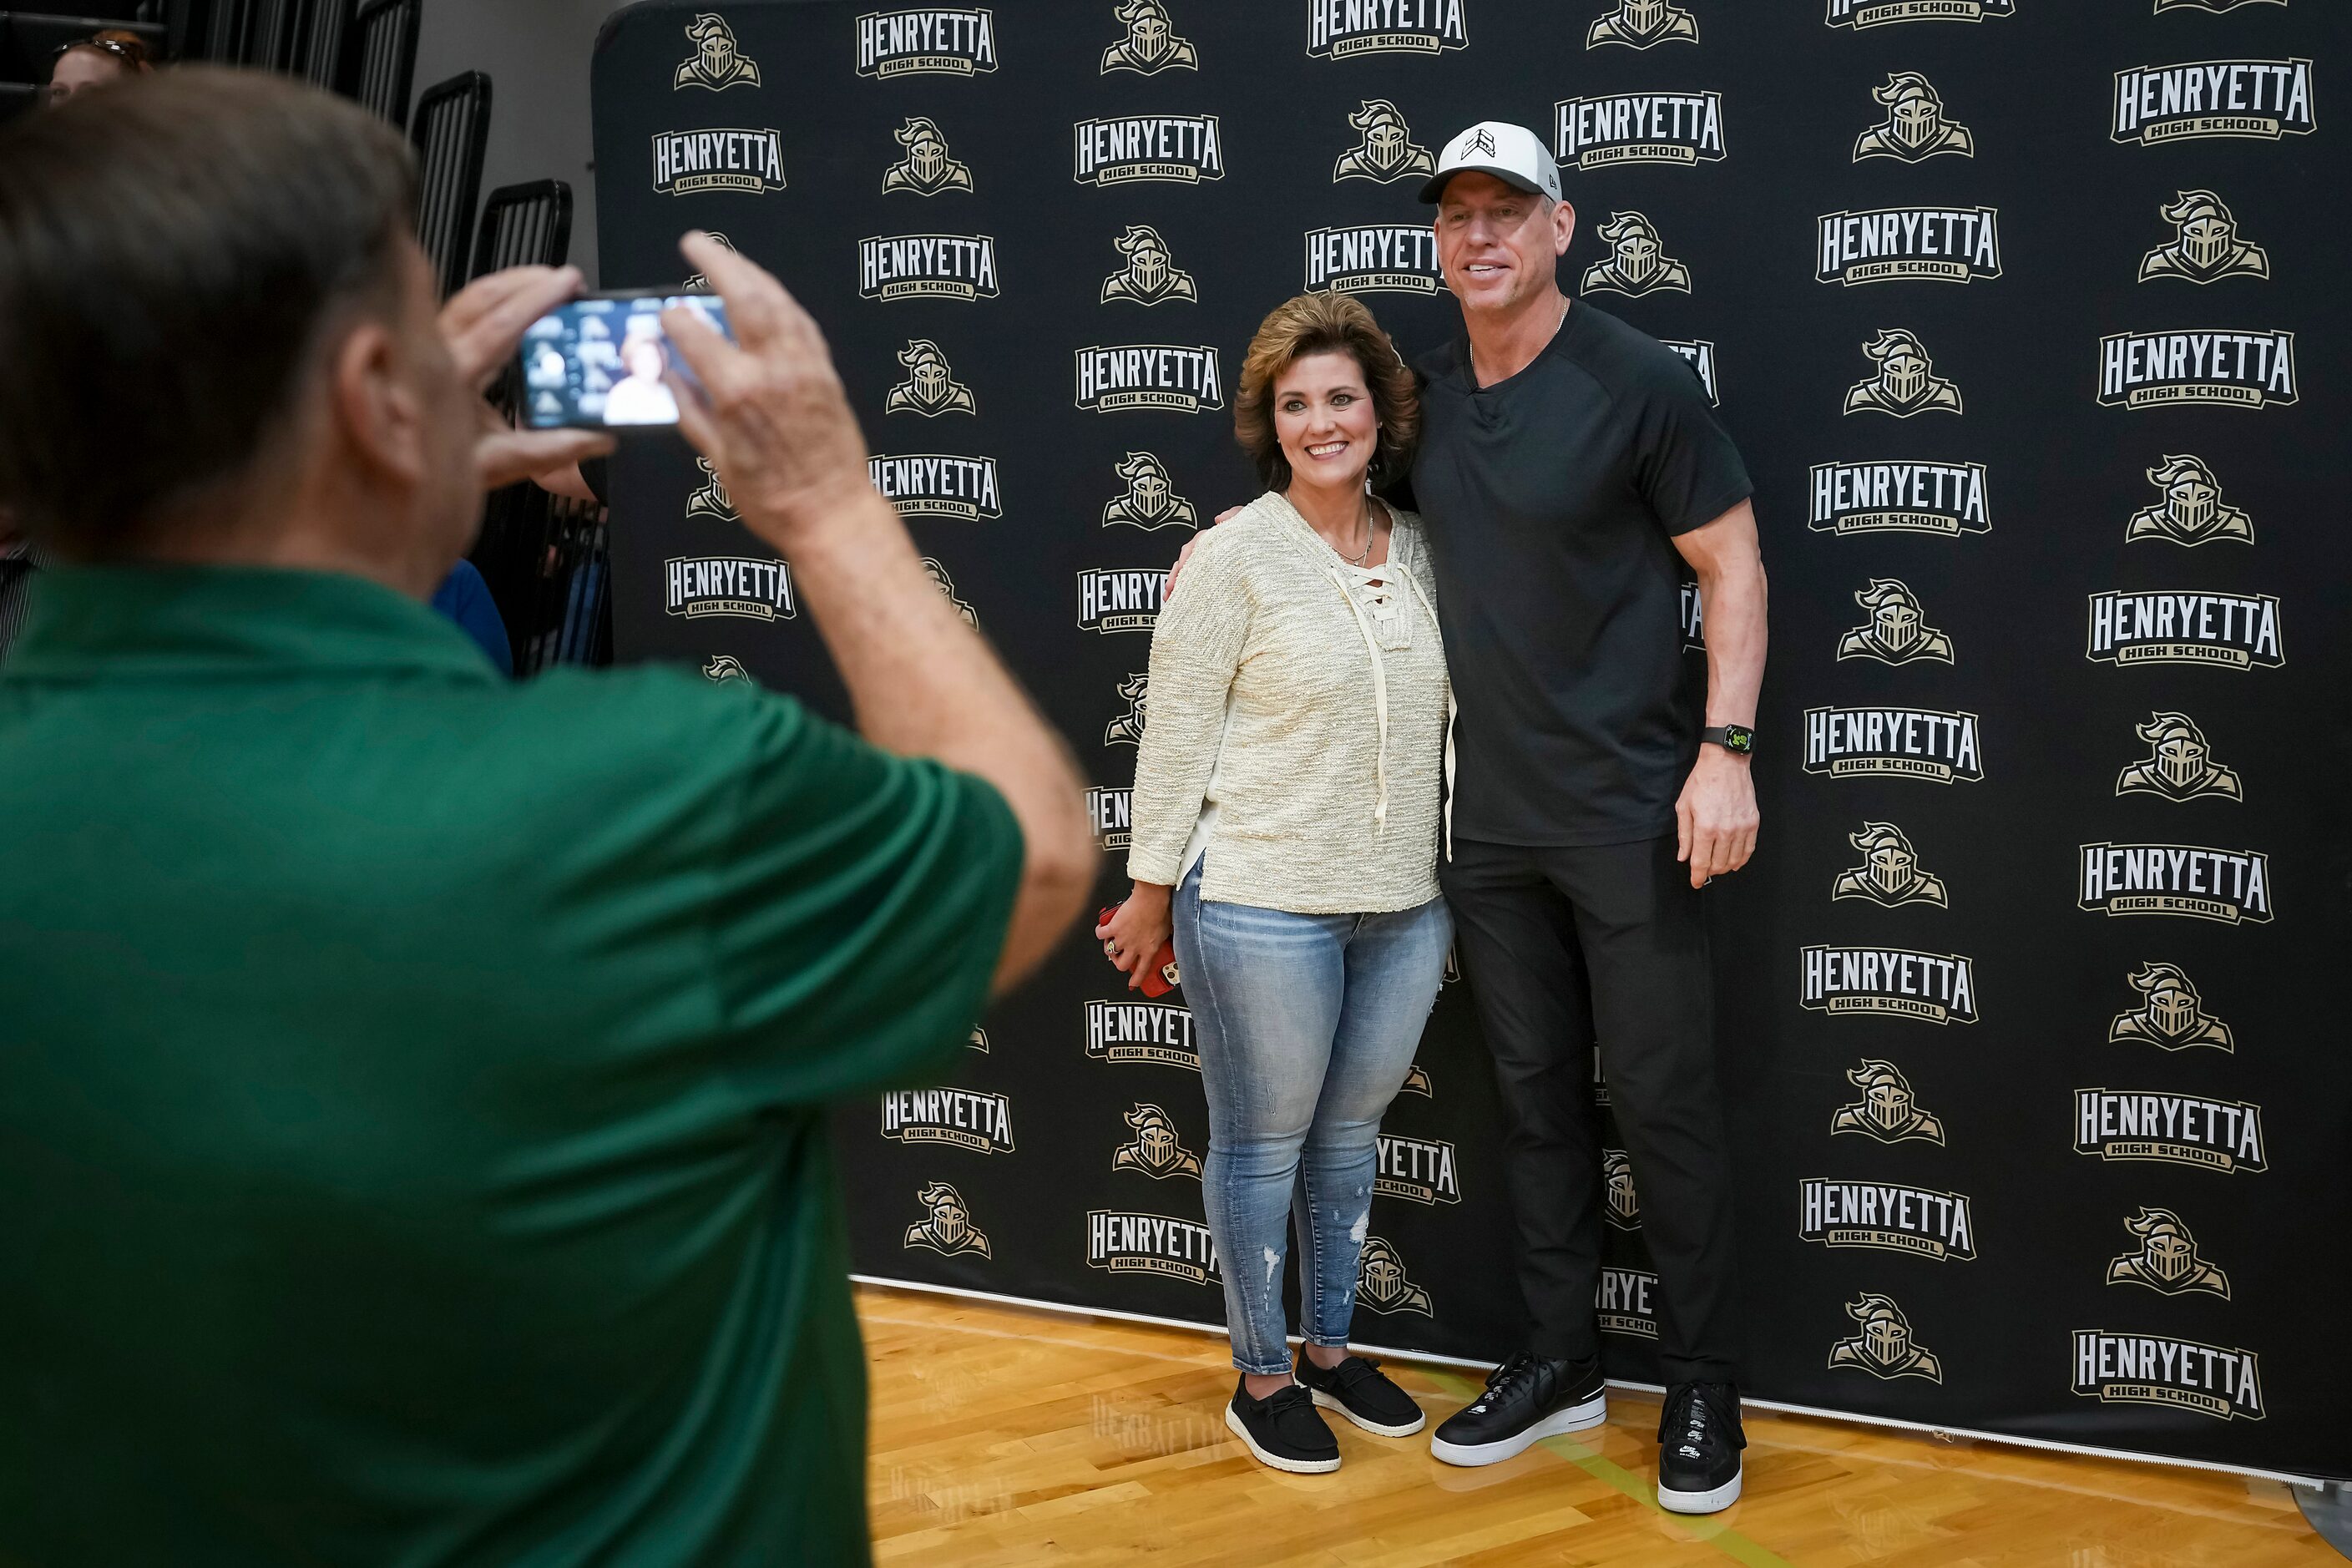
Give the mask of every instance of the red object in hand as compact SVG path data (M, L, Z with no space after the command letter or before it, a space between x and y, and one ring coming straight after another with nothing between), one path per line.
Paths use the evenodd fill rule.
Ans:
M1181 984L1180 969L1171 940L1163 943L1142 973L1139 988L1146 997L1157 998L1166 994ZM1097 924L1098 928L1108 923L1121 905L1115 905L1100 910Z

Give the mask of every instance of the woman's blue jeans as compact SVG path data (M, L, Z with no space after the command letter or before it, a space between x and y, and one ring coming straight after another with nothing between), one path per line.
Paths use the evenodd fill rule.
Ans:
M1202 861L1185 878L1172 902L1174 942L1193 1018L1212 1131L1203 1176L1205 1215L1218 1251L1235 1367L1255 1375L1289 1372L1281 1280L1291 1218L1301 1240L1302 1334L1312 1344L1337 1348L1347 1344L1374 1187L1379 1121L1406 1077L1439 988L1453 924L1443 898L1395 913L1307 915L1200 899Z

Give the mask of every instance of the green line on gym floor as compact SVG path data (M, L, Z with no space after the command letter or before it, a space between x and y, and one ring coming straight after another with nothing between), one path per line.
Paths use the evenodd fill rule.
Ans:
M1558 1436L1542 1440L1538 1446L1551 1451L1664 1518L1669 1520L1748 1568L1794 1568L1785 1559L1738 1531L1708 1517L1671 1513L1658 1506L1651 1483L1572 1437ZM1458 1376L1429 1368L1414 1369L1455 1396L1468 1399L1477 1392L1477 1386Z

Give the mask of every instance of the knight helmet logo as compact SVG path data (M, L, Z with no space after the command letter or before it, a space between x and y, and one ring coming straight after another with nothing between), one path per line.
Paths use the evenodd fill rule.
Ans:
M1689 11L1666 0L1615 0L1612 8L1590 25L1586 46L1588 49L1613 44L1643 50L1666 41L1699 42L1698 23Z
M685 291L709 291L710 287L706 274L698 272L685 279L682 287ZM713 230L705 230L705 236L730 252L739 249L725 234Z
M1866 822L1860 832L1849 836L1849 843L1865 857L1863 865L1840 872L1832 886L1832 900L1864 899L1890 908L1910 903L1927 903L1942 909L1949 906L1942 879L1921 870L1912 844L1899 827L1890 823Z
M1111 274L1102 285L1099 303L1123 300L1149 307L1168 300L1197 301L1197 292L1193 276L1175 267L1168 246L1153 227L1139 225L1128 228L1111 242L1127 259L1123 268Z
M1381 1313L1412 1313L1433 1316L1433 1301L1427 1290L1410 1280L1402 1258L1391 1242L1376 1236L1368 1236L1360 1254L1358 1298L1360 1304Z
M1601 1171L1603 1179L1605 1205L1603 1217L1609 1224L1628 1231L1640 1226L1639 1203L1629 1155L1622 1150L1602 1149L1601 1153Z
M2175 240L2146 253L2137 276L2141 282L2158 279L2179 279L2200 285L2232 277L2270 278L2268 254L2259 246L2239 239L2236 220L2228 207L2210 190L2179 191L2175 201L2158 208L2160 217L2175 226Z
M1435 171L1435 158L1429 149L1414 142L1401 110L1388 100L1364 99L1347 123L1362 133L1360 142L1336 160L1332 176L1334 183L1355 177L1385 184L1412 176L1427 176Z
M740 85L761 86L760 68L741 54L730 25L717 14L698 15L685 31L696 46L696 53L677 68L673 86L677 91L694 87L719 92Z
M1116 696L1128 704L1127 710L1106 727L1103 742L1105 745L1124 744L1139 746L1147 723L1148 674L1132 673L1116 687Z
M1661 290L1691 292L1692 283L1687 265L1664 255L1657 230L1643 213L1629 211L1615 213L1596 230L1599 237L1611 247L1609 256L1584 270L1580 286L1584 292L1612 291L1635 297Z
M1858 1133L1889 1144L1909 1140L1927 1141L1942 1147L1947 1142L1941 1120L1919 1108L1906 1078L1889 1061L1867 1058L1845 1074L1846 1079L1863 1092L1858 1102L1838 1107L1832 1115L1832 1134Z
M2143 1206L2124 1226L2141 1244L2138 1249L2110 1259L2105 1277L2106 1284L2134 1283L2170 1295L2200 1290L2229 1300L2230 1287L2224 1271L2200 1257L2195 1238L2179 1215L2167 1208Z
M1934 376L1932 363L1918 337L1906 328L1883 329L1875 339L1863 346L1864 353L1878 366L1875 375L1851 387L1844 400L1843 413L1875 412L1904 418L1927 411L1962 413L1962 396L1951 381Z
M708 458L697 458L697 466L705 477L705 483L688 496L687 512L688 516L711 516L732 521L738 519L723 480Z
M1941 97L1923 75L1908 71L1891 74L1884 86L1871 90L1874 100L1887 109L1887 118L1861 133L1852 155L1854 163L1874 157L1888 157L1912 163L1944 153L1973 158L1973 134L1965 127L1947 120Z
M2116 794L2151 793L2178 802L2207 796L2242 800L2242 784L2236 772L2211 760L2210 745L2200 728L2184 713L2158 710L2145 723L2135 727L2135 733L2152 747L2149 756L2126 766L2118 776Z
M977 615L971 605L958 597L953 581L942 564L935 559L925 557L920 563L936 585L968 626L977 628L979 624Z
M1888 1296L1867 1292L1843 1309L1860 1329L1853 1337L1834 1342L1828 1357L1828 1368L1855 1367L1881 1379L1916 1376L1941 1383L1940 1363L1935 1355L1916 1343L1906 1317Z
M904 191L925 196L949 190L971 192L974 187L969 166L950 156L947 142L936 122L925 116L909 117L892 137L906 151L903 158L885 170L881 189L886 193Z
M1172 22L1164 0L1125 0L1116 7L1115 17L1126 27L1126 36L1105 50L1099 74L1123 70L1149 75L1168 69L1198 69L1198 58L1194 45L1174 33Z
M2147 470L2146 477L2162 491L2158 501L2133 514L2127 525L2126 542L2163 541L2192 547L2213 540L2230 540L2251 544L2254 542L2251 518L2245 510L2222 502L2221 487L2210 468L2200 458L2189 455L2167 455L2159 465Z
M902 1244L905 1248L925 1247L950 1256L971 1253L986 1258L992 1256L987 1236L972 1225L969 1209L953 1186L935 1181L918 1191L917 1199L927 1210L927 1218L906 1228Z
M1918 599L1906 584L1895 579L1874 579L1853 595L1856 603L1871 612L1870 621L1841 636L1835 656L1838 659L1868 658L1894 666L1923 660L1954 663L1954 646L1948 635L1927 626Z
M1115 1170L1132 1170L1158 1180L1174 1176L1202 1177L1201 1157L1182 1147L1171 1118L1158 1105L1138 1102L1123 1120L1136 1133L1134 1140L1117 1148L1112 1162Z
M715 655L702 668L701 674L716 684L732 681L751 682L752 678L738 659L731 655Z
M2164 962L2150 962L2126 978L2144 1001L2137 1010L2118 1015L2111 1021L2109 1043L2147 1043L2169 1050L2205 1046L2227 1052L2233 1051L2233 1036L2227 1025L2202 1012L2200 995L2179 967Z
M1125 492L1106 504L1101 520L1103 527L1120 524L1149 530L1172 526L1198 527L1194 504L1174 492L1168 472L1159 458L1149 452L1129 452L1113 471L1126 485Z
M906 380L891 387L886 397L885 415L907 412L932 417L950 413L976 414L976 402L969 387L953 380L950 367L940 347L931 340L913 339L894 358L908 374Z

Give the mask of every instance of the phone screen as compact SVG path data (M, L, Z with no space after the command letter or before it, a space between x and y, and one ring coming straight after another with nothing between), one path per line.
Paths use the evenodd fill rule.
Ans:
M659 322L662 310L675 305L693 309L732 341L723 304L715 295L667 293L577 300L541 318L526 331L521 346L522 407L530 428L619 428L675 426L679 418L676 397L665 376L673 366L691 384L691 373L677 360Z

